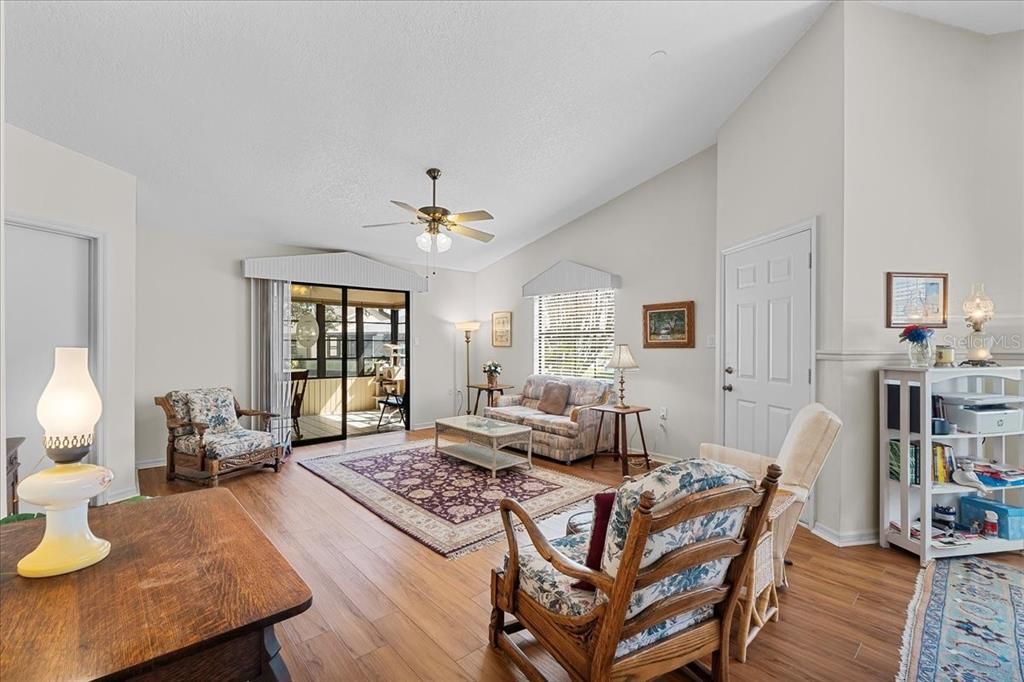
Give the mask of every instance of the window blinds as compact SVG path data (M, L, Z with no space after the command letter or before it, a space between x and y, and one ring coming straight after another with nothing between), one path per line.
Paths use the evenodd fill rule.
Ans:
M614 343L614 288L543 295L535 296L535 369L536 373L576 377L613 378L615 372L604 368L612 354Z

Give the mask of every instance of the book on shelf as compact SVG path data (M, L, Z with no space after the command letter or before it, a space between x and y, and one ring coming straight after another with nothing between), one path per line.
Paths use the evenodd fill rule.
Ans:
M932 443L932 481L938 483L953 483L953 473L956 469L956 463L955 452L951 446L941 443ZM889 439L889 479L900 481L901 459L900 441L896 439ZM920 441L912 440L909 445L910 485L920 485Z

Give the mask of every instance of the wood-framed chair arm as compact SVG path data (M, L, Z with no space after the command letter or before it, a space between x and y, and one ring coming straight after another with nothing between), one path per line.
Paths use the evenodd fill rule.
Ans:
M269 418L278 417L281 415L264 410L248 409L242 408L237 411L238 416L246 416L253 417L260 416Z
M169 431L179 428L192 427L201 436L208 428L208 424L199 422L183 421L176 419L167 419L167 427Z
M510 578L508 585L515 585L518 577L518 544L510 515L515 514L523 525L532 543L540 556L562 574L590 583L610 595L615 580L606 573L594 570L571 559L550 544L524 508L513 498L505 498L500 503L500 513L509 544L509 565L506 571Z

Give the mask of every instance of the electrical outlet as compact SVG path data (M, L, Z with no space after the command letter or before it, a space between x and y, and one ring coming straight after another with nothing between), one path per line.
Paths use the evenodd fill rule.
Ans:
M668 415L667 407L661 407L659 410L659 420L663 421L667 421Z

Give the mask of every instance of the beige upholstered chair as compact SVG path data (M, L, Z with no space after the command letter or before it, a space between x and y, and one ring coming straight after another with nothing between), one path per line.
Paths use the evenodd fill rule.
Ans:
M819 403L812 403L801 409L791 424L777 458L762 455L714 444L701 443L699 457L736 466L756 477L762 477L773 462L782 468L781 489L791 492L797 499L774 523L774 569L776 585L787 585L784 560L808 496L837 438L843 422L836 415Z

